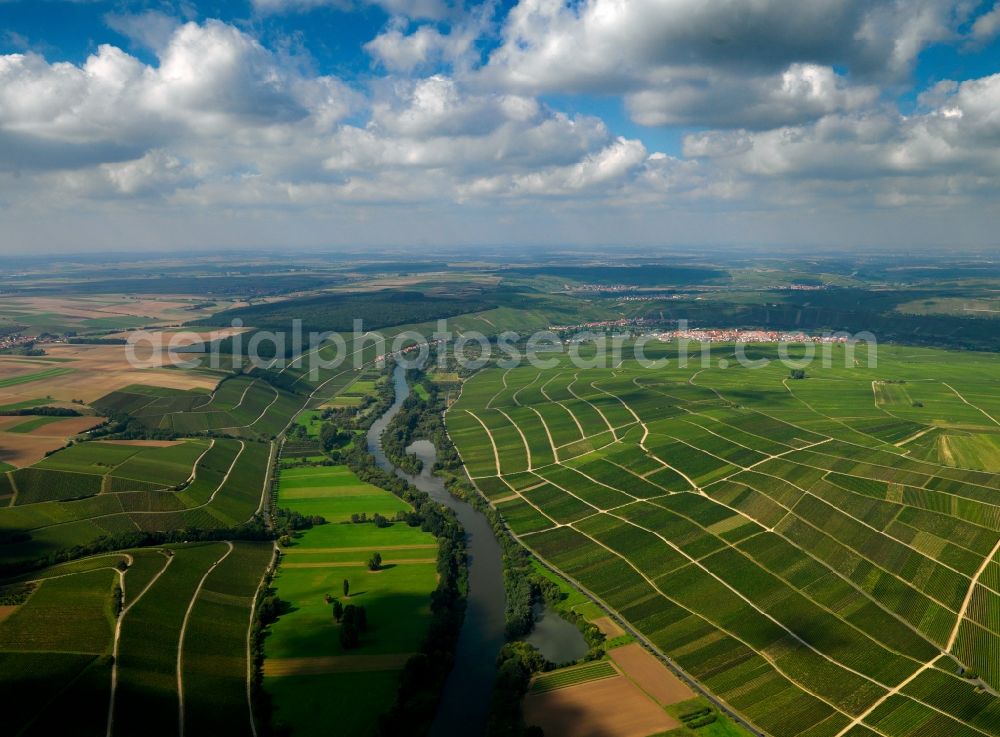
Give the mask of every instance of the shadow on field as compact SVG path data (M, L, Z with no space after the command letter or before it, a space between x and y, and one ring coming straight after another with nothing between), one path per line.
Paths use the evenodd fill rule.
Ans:
M349 597L336 597L343 606L364 606L367 622L367 631L362 633L358 647L345 652L340 643L340 626L334 619L332 605L324 604L320 595L316 600L290 602L291 608L265 630L265 656L277 658L334 656L347 653L360 656L372 654L413 653L421 649L431 623L431 592L421 595L410 592L395 593L372 587L358 591L352 590Z

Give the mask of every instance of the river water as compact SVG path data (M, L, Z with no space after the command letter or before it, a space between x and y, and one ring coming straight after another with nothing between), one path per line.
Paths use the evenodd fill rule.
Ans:
M442 480L430 473L437 455L433 444L426 440L416 441L406 450L417 455L423 462L423 471L418 475L407 474L393 466L382 451L381 435L410 392L403 368L397 367L394 372L395 402L372 426L367 437L368 448L382 469L392 471L452 510L466 531L469 563L469 591L465 616L457 645L455 665L446 682L437 714L431 730L432 737L476 736L485 734L495 674L495 658L505 641L504 632L505 596L501 550L487 518L469 504L454 497L447 491Z
M581 632L576 626L538 602L534 607L535 621L533 630L523 639L537 649L549 662L559 665L574 662L588 654L588 646Z

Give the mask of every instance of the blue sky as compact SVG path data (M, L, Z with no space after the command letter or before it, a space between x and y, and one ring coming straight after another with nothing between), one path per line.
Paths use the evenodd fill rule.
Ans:
M1000 170L1000 11L990 2L843 0L727 2L716 0L544 0L466 5L440 0L234 0L228 1L0 0L0 250L258 245L325 246L490 243L796 244L852 247L956 245L994 249Z

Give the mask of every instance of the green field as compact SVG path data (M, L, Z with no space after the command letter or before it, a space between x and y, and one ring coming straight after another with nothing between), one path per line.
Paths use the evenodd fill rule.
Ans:
M57 417L42 416L33 418L8 428L7 432L22 433L28 433L52 423L60 421L65 418Z
M792 381L772 346L746 348L750 357L773 359L758 369L741 368L730 345L713 344L711 366L679 367L676 344L647 344L647 357L671 359L668 365L646 369L632 359L610 369L579 369L563 357L553 368L486 369L469 379L447 417L448 430L481 493L493 500L520 541L617 612L663 652L762 730L772 735L917 735L981 735L1000 735L1000 701L976 686L1000 687L1000 476L986 468L1000 438L1000 358L994 354L962 353L879 345L878 368L868 368L864 347L851 359L836 345L832 367L809 366L806 380ZM948 463L933 451L947 432ZM983 681L961 677L958 663Z
M388 492L363 483L346 467L301 467L282 470L279 479L278 506L325 518L329 522L305 531L284 553L274 584L278 596L292 607L269 629L265 644L265 687L274 700L276 724L291 728L293 735L320 735L329 733L331 714L338 714L337 725L346 734L366 734L372 731L379 715L393 704L399 671L407 656L418 651L430 620L430 592L436 587L436 541L431 534L398 522L381 529L370 523L349 523L351 513L392 515L410 507ZM375 665L356 671L268 675L268 666L287 658L312 658L316 657L389 658L385 665ZM365 606L369 626L357 649L344 651L326 594L344 603ZM365 564L375 551L383 557L383 570L369 572ZM350 596L343 596L342 583L349 580Z
M353 513L365 513L371 517L375 512L391 518L397 511L405 511L410 508L405 502L379 488L359 482L356 476L346 467L304 467L281 470L278 505L293 508L304 514L318 514L333 522L349 521Z
M6 388L12 386L39 381L70 373L76 369L62 367L62 368L56 367L28 374L0 379L0 388Z

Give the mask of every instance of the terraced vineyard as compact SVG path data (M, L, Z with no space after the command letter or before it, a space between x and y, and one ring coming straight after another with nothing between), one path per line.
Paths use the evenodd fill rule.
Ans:
M214 392L208 393L201 391L181 391L141 385L135 385L112 393L93 404L102 412L126 412L150 429L168 430L183 434L211 431L242 437L272 437L284 429L290 417L302 407L303 399L292 393L276 387L265 381L246 376L237 376L221 382Z
M936 437L1000 438L1000 363L996 355L947 352L880 345L877 368L868 368L864 349L845 362L844 347L834 348L834 368L808 367L805 380L790 380L788 367L774 361L750 370L735 361L733 346L713 346L711 367L678 368L675 344L647 345L647 357L672 360L656 369L626 359L611 369L582 369L556 354L551 368L485 369L466 382L460 399L446 414L449 431L477 488L501 511L515 535L541 558L579 583L688 673L764 732L779 737L979 737L1000 732L1000 475L957 463ZM776 351L758 347L753 358L777 358Z
M248 687L247 640L251 606L263 573L273 556L270 542L217 542L124 551L86 558L26 575L20 581L30 581L35 588L11 616L0 623L0 685L5 695L5 720L10 734L42 735L66 732L66 714L72 714L73 735L152 734L252 734ZM122 593L119 613L115 592L119 587Z
M13 506L0 508L0 532L29 535L29 539L4 546L4 563L34 560L55 551L90 542L103 535L137 530L160 531L189 528L210 528L231 527L247 521L259 510L266 487L272 444L218 437L210 440L190 440L160 448L97 442L83 443L53 454L36 465L9 473L16 492Z

